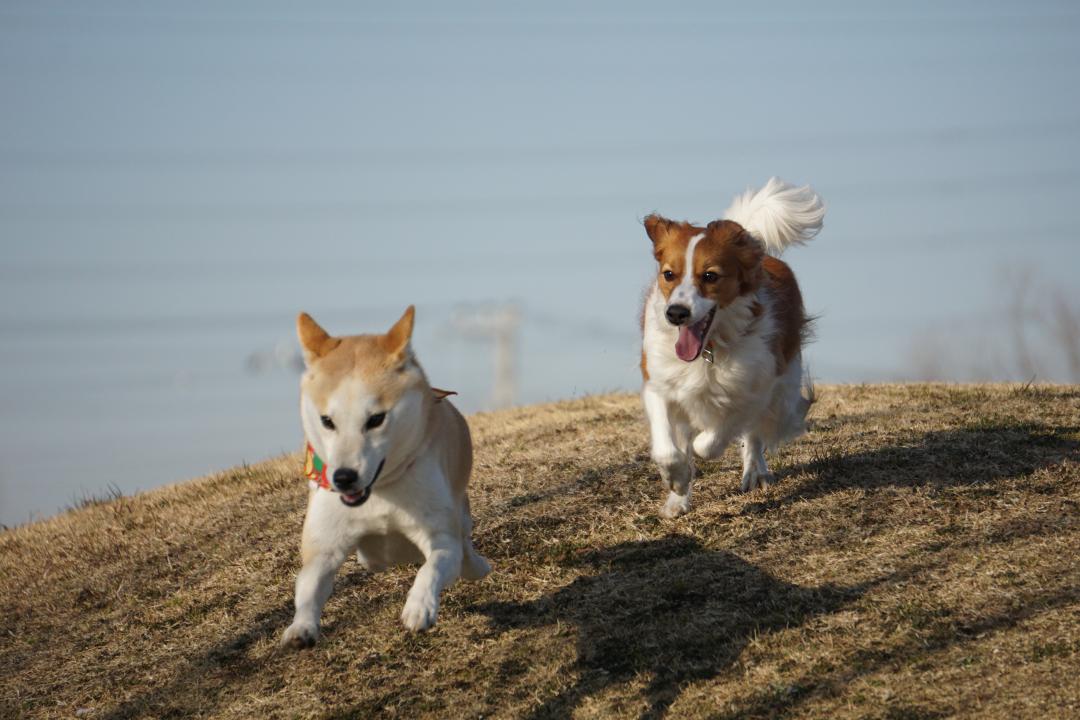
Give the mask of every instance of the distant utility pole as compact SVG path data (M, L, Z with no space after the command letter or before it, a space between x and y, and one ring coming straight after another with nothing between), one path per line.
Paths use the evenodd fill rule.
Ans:
M489 309L478 310L470 308L457 310L452 320L454 326L463 336L493 340L494 356L494 379L492 395L492 403L494 408L513 406L517 391L517 370L516 356L518 331L520 324L520 314L515 305L504 305Z

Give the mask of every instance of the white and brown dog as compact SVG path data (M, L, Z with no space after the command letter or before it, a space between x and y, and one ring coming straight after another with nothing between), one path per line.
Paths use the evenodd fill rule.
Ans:
M332 590L334 577L349 553L355 550L361 563L373 572L403 563L422 563L400 616L406 628L419 632L436 623L441 591L460 576L479 580L491 571L487 561L476 552L471 541L472 524L467 487L472 465L472 446L467 423L442 392L431 388L410 347L415 308L410 307L387 334L332 337L305 313L298 317L298 332L307 368L301 382L301 418L308 444L308 474L317 480L309 496L302 538L302 567L296 581L295 615L281 642L292 647L307 647L318 639L321 612Z
M810 240L821 228L825 211L822 201L810 187L795 187L773 178L761 189L738 196L723 218L704 227L651 215L643 220L659 266L658 276L647 297L643 313L642 393L651 433L651 454L670 493L660 512L670 518L689 512L694 457L716 460L736 437L742 439L742 491L768 486L774 480L766 465L764 450L801 434L813 394L809 382L804 383L801 351L809 326L798 285L789 266L776 258L786 247Z

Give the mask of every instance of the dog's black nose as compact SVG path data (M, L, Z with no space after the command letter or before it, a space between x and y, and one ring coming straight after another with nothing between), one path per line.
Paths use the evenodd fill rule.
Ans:
M669 322L675 325L683 325L689 318L691 313L689 309L682 305L669 305L666 310L666 316Z
M347 488L355 484L358 479L358 474L356 470L349 468L337 468L333 474L333 484L337 487L342 489Z

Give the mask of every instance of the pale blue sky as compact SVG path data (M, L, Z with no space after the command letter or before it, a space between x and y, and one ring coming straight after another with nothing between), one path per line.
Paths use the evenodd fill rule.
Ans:
M431 3L404 11L388 4L232 2L33 2L0 2L0 404L0 523L15 523L113 483L129 493L298 446L295 376L284 370L253 377L243 370L250 353L291 346L295 312L306 309L336 332L374 330L389 325L409 302L418 304L417 348L434 382L459 390L465 410L484 408L490 391L490 349L456 336L448 325L456 305L516 301L522 310L520 400L525 403L637 386L637 303L653 269L640 218L651 211L704 222L719 216L735 193L774 174L815 185L830 205L824 232L812 245L789 253L811 310L823 313L808 361L823 381L912 378L915 356L948 351L944 377L969 378L981 362L992 377L1009 378L1008 334L1001 326L1010 269L1034 272L1040 289L1056 288L1076 304L1080 246L1072 218L1080 183L1080 8L1070 3L746 3Z

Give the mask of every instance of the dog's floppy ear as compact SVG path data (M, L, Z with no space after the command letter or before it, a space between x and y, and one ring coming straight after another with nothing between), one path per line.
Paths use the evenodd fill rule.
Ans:
M401 361L407 357L415 318L415 307L411 304L405 311L401 317L382 338L384 349L396 360Z
M647 233L654 246L661 242L667 235L673 222L657 214L650 214L644 218L643 223Z
M743 295L756 290L760 287L763 281L763 273L762 262L765 253L763 243L744 229L741 230L731 241L738 261L739 293ZM709 225L709 230L718 223L731 221L715 221Z
M340 339L332 337L308 314L301 312L297 319L297 331L305 362L308 366L334 349L341 343Z

